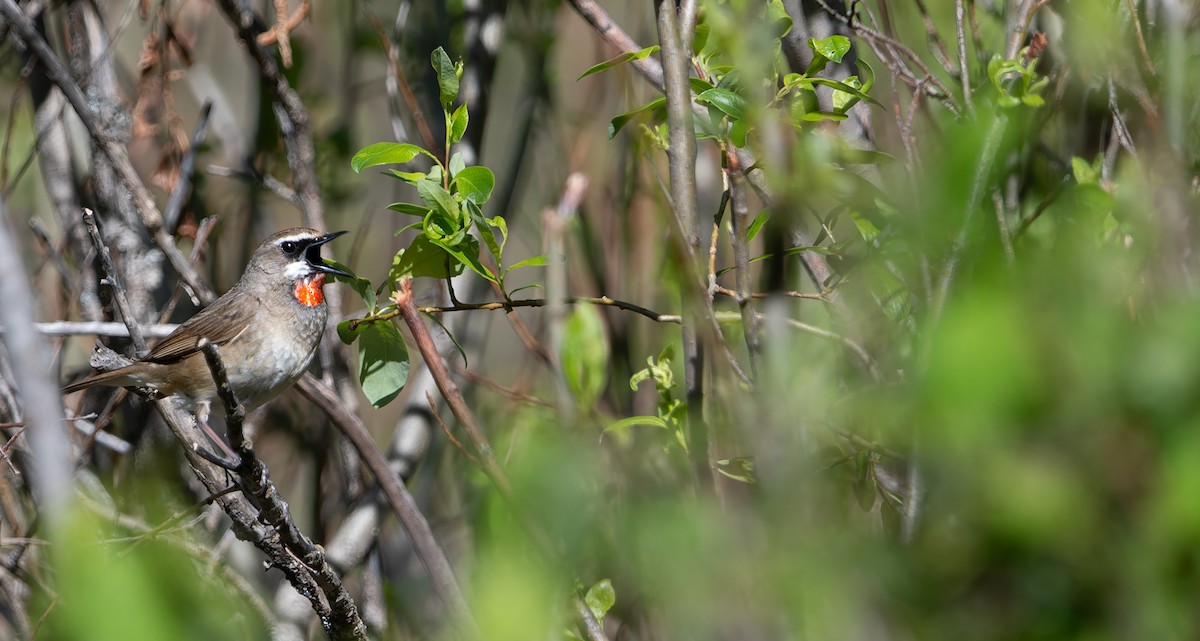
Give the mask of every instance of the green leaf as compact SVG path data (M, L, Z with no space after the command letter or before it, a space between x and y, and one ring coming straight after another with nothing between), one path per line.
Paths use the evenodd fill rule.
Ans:
M379 408L394 400L406 384L410 365L408 351L401 333L392 322L382 322L361 323L355 330L347 330L343 340L348 337L353 341L357 339L360 363L359 378L364 394L375 408Z
M1075 156L1071 158L1072 174L1077 184L1098 184L1100 174L1098 169L1082 158Z
M612 119L609 126L609 139L611 139L632 120L637 117L648 112L659 112L659 116L663 112L666 102L665 96L653 100L633 110L617 116Z
M831 87L837 90L833 95L833 105L836 111L844 111L855 103L847 103L851 97L879 106L883 106L879 102L860 90L860 82L856 76L849 76L846 83L824 78L808 78L812 83Z
M431 211L429 208L410 203L400 202L389 204L387 209L404 214L417 216L423 218Z
M417 187L419 197L427 206L453 221L461 221L461 214L457 203L450 194L439 183L426 179L418 182Z
M817 54L833 62L841 62L846 53L848 53L851 47L851 43L848 37L841 35L834 35L821 39L810 38L808 43L811 49Z
M616 601L615 591L610 579L603 579L592 586L587 591L585 597L585 601L592 613L598 621L602 621L607 612L612 608Z
M699 94L714 87L711 83L699 78L693 77L689 77L689 87L694 94Z
M751 242L757 235L761 229L770 217L770 210L765 209L757 215L748 228L746 242Z
M772 28L772 34L774 38L779 39L786 35L792 29L793 23L792 19L786 11L781 0L770 0L767 4L767 18Z
M374 287L369 279L363 278L356 275L354 278L349 278L335 274L331 274L334 280L348 284L362 298L371 314L375 312L377 302ZM346 266L330 259L324 259L326 263L337 269L350 273L355 273Z
M463 137L468 126L469 116L465 102L454 111L451 119L452 123L451 128L451 144L459 142Z
M874 85L875 79L875 74L872 67L865 61L860 58L856 62L860 71L859 76L862 81L862 92L867 94Z
M465 168L458 172L452 183L457 188L457 192L465 199L481 205L489 199L495 184L495 176L489 168L477 165Z
M431 53L431 63L437 77L441 105L448 110L457 98L459 90L459 79L461 71L461 66L454 63L440 45Z
M588 69L577 78L577 81L589 76L603 72L620 65L636 60L643 59L656 52L660 49L659 45L653 45L636 52L627 52L593 66Z
M452 245L443 240L431 239L431 242L441 248L460 263L491 282L498 283L498 279L487 266L479 261L479 247L478 240L473 236L467 235L462 241Z
M624 418L614 422L605 427L604 432L620 432L636 426L647 426L658 427L667 430L671 429L664 419L654 416L644 415L646 416L636 416Z
M735 121L743 118L747 107L747 101L737 93L727 89L715 88L704 91L696 97L697 102L714 107Z
M519 268L531 266L545 266L547 263L547 257L544 255L539 255L518 262L508 267L506 271L507 273Z
M609 354L606 335L599 311L593 305L577 305L565 324L562 340L559 350L559 360L563 375L579 406L587 409L591 408L606 384Z
M400 250L395 256L388 276L390 281L395 281L405 277L429 277L442 279L461 274L465 266L456 261L450 261L446 251L432 242L428 237L423 234L415 237L408 248Z
M401 164L409 162L419 154L424 154L436 160L432 153L419 146L407 143L385 142L380 142L368 146L358 151L353 157L351 162L352 168L356 173L361 172L362 169L385 164Z
M752 126L748 120L737 120L730 126L729 133L729 139L736 147L745 147L747 144L747 138Z
M497 242L491 225L475 202L467 200L464 205L475 224L480 236L494 257L499 261L502 251L498 242Z
M456 152L451 156L448 167L449 172L452 179L461 171L466 168L466 164L461 152Z
M424 172L405 172L393 169L388 171L388 173L410 184L415 185L417 181L421 180L428 175Z
M737 481L749 484L753 484L757 483L757 478L755 472L755 463L753 459L748 457L735 457L737 458L725 459L715 461L717 471L724 476Z

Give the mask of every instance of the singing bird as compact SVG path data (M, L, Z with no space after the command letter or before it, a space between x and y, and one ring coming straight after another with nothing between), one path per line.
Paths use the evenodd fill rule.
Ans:
M347 232L323 234L313 229L293 228L274 233L257 247L240 279L229 291L174 330L142 358L126 366L92 376L62 388L66 394L96 385L152 388L163 396L174 396L202 422L206 420L217 389L201 349L201 338L218 345L231 387L247 411L268 402L295 383L307 369L317 349L326 324L327 312L323 290L326 274L353 276L324 262L320 255L321 246Z

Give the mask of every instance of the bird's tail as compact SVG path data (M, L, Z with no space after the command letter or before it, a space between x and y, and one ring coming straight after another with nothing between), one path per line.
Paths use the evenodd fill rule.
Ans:
M135 380L130 377L127 368L120 368L115 370L99 373L63 387L61 391L64 394L69 394L97 385L118 387L138 384Z

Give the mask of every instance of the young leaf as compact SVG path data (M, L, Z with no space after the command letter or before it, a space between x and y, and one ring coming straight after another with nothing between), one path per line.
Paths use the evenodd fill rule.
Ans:
M473 236L467 235L459 243L452 245L442 240L432 239L431 241L459 262L486 279L492 282L498 283L497 277L479 259L479 247L478 240Z
M663 112L666 102L665 97L660 97L633 110L617 116L612 119L609 126L609 139L611 139L632 120L642 114L649 112Z
M457 173L453 181L458 193L465 199L481 205L489 199L495 184L495 177L492 171L486 167L477 165L463 169Z
M533 257L520 261L510 266L506 271L506 273L522 267L535 266L545 266L547 263L547 259L545 255L538 255Z
M746 242L749 242L753 240L770 217L770 209L765 209L758 214L747 229L747 237Z
M603 72L620 65L636 60L643 59L656 52L660 49L659 45L653 45L636 52L626 52L606 61L597 64L591 67L578 77L577 81L589 76Z
M616 599L615 592L610 579L603 579L595 584L587 590L585 597L585 601L591 611L598 621L602 621L605 615L615 604Z
M447 253L423 234L415 237L409 247L401 250L395 255L388 277L391 282L406 277L427 277L443 279L463 273L464 265L456 261L448 260Z
M419 154L425 154L436 161L436 157L422 147L408 143L380 142L368 146L358 151L353 157L351 163L353 170L357 173L366 168L386 164L401 164L409 162Z
M471 200L467 200L464 205L475 224L480 236L498 263L501 255L501 249L495 238L492 227L475 202Z
M441 104L447 111L457 98L459 89L459 67L455 65L441 46L431 53L431 63L437 77Z
M832 87L837 90L833 95L833 105L836 111L844 111L854 104L853 102L846 103L852 97L879 106L883 105L868 95L861 90L861 84L856 76L849 76L844 83L830 79L817 77L808 79L811 83Z
M821 39L810 38L808 43L811 49L817 54L833 62L841 62L846 53L848 53L851 47L851 43L848 37L841 35L834 35Z
M463 137L468 126L469 116L465 102L454 111L451 119L452 123L451 128L451 144L459 142Z
M458 204L453 198L440 184L428 179L417 182L418 195L427 206L441 214L451 221L460 221L461 217Z
M387 171L393 176L410 184L415 185L417 181L426 177L428 175L424 172L406 172L392 169Z
M449 173L452 179L461 171L466 168L466 163L461 152L455 152L451 157L448 166Z
M729 89L714 88L705 91L696 97L697 102L715 107L733 120L739 120L743 118L748 104L744 98Z
M410 203L398 202L388 205L387 209L404 214L418 216L423 218L429 214L431 210L429 208Z
M408 351L402 335L396 326L390 322L363 323L352 332L357 339L360 359L359 379L364 393L375 408L382 407L395 399L406 383L410 365Z
M580 408L591 408L606 384L609 355L604 327L598 311L592 305L577 305L565 325L559 356L563 375Z

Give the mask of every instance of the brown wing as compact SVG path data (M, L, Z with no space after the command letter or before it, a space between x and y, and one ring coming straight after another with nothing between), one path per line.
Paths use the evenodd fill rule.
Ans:
M188 320L154 347L148 355L142 360L157 363L169 363L178 361L199 351L198 344L201 337L218 345L225 344L243 332L249 325L260 302L248 293L236 292L229 292Z

